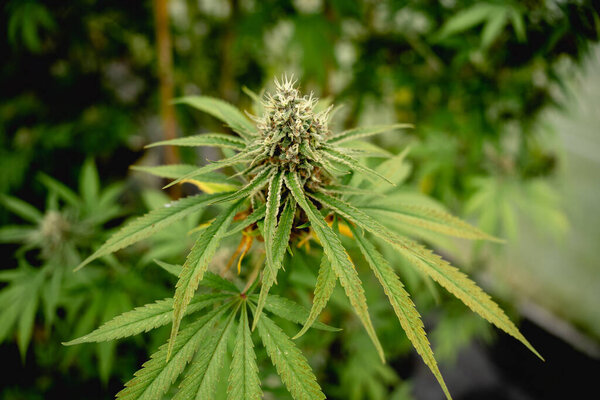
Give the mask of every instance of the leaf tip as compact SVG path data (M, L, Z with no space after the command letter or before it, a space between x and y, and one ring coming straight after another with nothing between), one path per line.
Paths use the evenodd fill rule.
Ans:
M81 262L78 266L73 269L73 272L77 272L87 265L91 261L89 258Z

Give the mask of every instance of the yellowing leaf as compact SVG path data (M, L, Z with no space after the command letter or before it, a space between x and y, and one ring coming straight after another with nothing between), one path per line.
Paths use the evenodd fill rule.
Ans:
M210 194L216 193L227 192L232 191L237 189L237 186L228 184L205 182L199 180L193 179L186 179L179 182L182 183L188 183L192 184L205 193Z

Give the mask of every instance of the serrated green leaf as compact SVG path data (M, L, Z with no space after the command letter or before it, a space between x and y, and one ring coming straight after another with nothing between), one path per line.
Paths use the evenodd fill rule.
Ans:
M181 146L198 147L202 146L215 147L230 148L238 150L243 150L246 146L245 142L242 140L229 135L216 133L206 133L203 134L179 138L175 139L155 142L144 147L149 148L159 146Z
M200 347L211 334L211 330L214 325L231 305L230 303L224 305L195 321L180 332L171 349L171 357L167 358L168 348L167 344L161 346L143 366L140 370L135 373L135 377L125 384L125 388L116 395L117 399L124 400L160 400L187 365Z
M324 256L322 259L315 287L313 303L309 314L303 322L303 327L292 339L296 339L302 336L311 327L317 327L318 322L315 322L318 317L327 304L335 288L337 279L328 259Z
M249 216L242 220L233 223L231 229L227 232L226 236L230 236L240 232L249 226L264 218L266 210L266 206L267 205L263 204L253 211Z
M368 206L361 206L362 210L375 212L397 219L406 224L426 229L444 234L461 238L488 240L498 242L502 241L490 235L452 215L443 211L427 207L416 205L398 203L394 207Z
M195 361L191 364L185 377L180 386L180 389L173 398L173 400L196 399L212 399L219 379L219 373L223 365L224 358L227 351L227 344L237 310L236 311L231 313L223 324L215 329L211 333L196 356Z
M543 358L527 340L499 306L480 288L462 272L434 253L415 242L405 239L401 242L389 241L393 246L410 261L460 300L472 310L482 317L521 342L538 357L543 360Z
M273 247L273 272L268 268L263 270L262 284L252 329L254 330L259 319L260 319L261 313L266 301L269 290L276 281L276 276L278 271L281 267L289 241L296 208L296 202L288 200L285 205L280 217L279 222L274 235L272 249Z
M322 148L321 152L325 157L334 162L344 165L353 171L357 172L364 175L369 179L382 180L392 185L396 185L384 176L376 171L363 165L356 159L349 155L345 154L339 149L335 149L331 147Z
M349 256L343 247L339 238L334 232L326 223L312 202L307 199L297 174L293 173L288 173L285 177L285 183L298 204L305 212L308 218L311 223L311 227L314 231L319 239L325 254L328 258L335 274L338 278L357 314L374 344L383 362L384 354L369 316L366 299L361 281Z
M334 135L327 140L327 143L332 144L338 144L352 140L356 140L381 133L390 131L398 129L409 128L413 128L414 126L408 123L400 123L402 124L383 125L379 125L366 127L362 127L350 129Z
M242 163L246 163L252 161L252 153L247 151L243 151L232 156L218 161L212 162L186 174L177 178L162 189L165 189L186 180L200 179L205 175L218 169L236 165Z
M198 166L189 164L171 164L169 165L152 166L148 166L134 165L129 167L131 170L148 173L152 175L164 178L175 179L184 175L186 175L198 169Z
M67 346L90 342L100 342L118 339L136 335L154 329L172 322L173 318L173 298L166 299L157 301L127 312L116 317L107 322L92 332L86 335L63 344ZM231 297L231 294L212 293L194 297L186 309L186 316L217 302Z
M222 100L205 96L188 96L176 100L174 104L186 104L205 112L215 117L224 122L243 138L247 141L251 140L256 134L256 128L237 108Z
M236 191L218 200L217 203L239 200L240 199L249 199L255 194L267 185L272 174L276 171L276 167L266 167L256 174L248 184Z
M287 298L272 294L269 294L266 301L264 309L271 313L286 320L299 324L301 324L305 322L309 316L309 310L297 303ZM328 331L340 331L341 329L332 327L318 321L314 323L313 328ZM251 296L254 300L255 295Z
M130 169L137 171L148 173L152 175L164 178L175 179L195 171L199 168L197 166L188 164L171 164L173 165L151 166L153 167L141 166L131 166ZM209 172L197 178L205 182L233 185L237 185L238 183L232 180L225 174L214 172Z
M405 161L406 157L410 151L410 147L406 147L403 151L391 158L383 162L376 167L375 170L397 186L398 186L404 182L408 176L410 171L410 166ZM371 182L369 189L375 192L384 192L392 190L394 189L386 182L380 180L376 182Z
M283 184L283 173L280 169L272 178L270 182L267 197L264 224L264 234L266 257L266 263L267 267L270 271L270 275L274 275L275 268L274 263L273 244L277 222L281 198L281 192Z
M211 260L222 238L226 232L230 224L233 217L245 200L241 200L231 206L217 217L209 227L204 230L194 245L187 257L177 283L174 297L173 318L173 325L169 341L169 350L174 345L179 326L186 309L206 271Z
M392 232L377 221L352 205L335 198L321 194L310 194L327 207L333 210L344 218L352 222L389 243L423 272L432 278L462 301L470 308L484 318L521 342L539 357L543 359L496 303L481 289L463 273L434 253L415 242Z
M182 266L180 265L173 264L167 263L157 259L154 259L154 262L164 270L169 273L177 277L181 274L182 268Z
M98 258L114 252L146 238L158 231L183 218L197 211L223 197L228 194L221 193L216 194L206 194L187 197L167 204L162 208L154 210L135 220L127 224L112 236L95 252L81 263L75 270L78 270Z
M199 285L210 288L235 294L239 294L240 290L236 287L234 283L218 275L208 271L206 271L203 278Z
M210 288L226 292L235 293L239 293L239 289L235 285L234 283L220 276L209 271L204 274L203 280L198 284L201 286ZM177 277L181 274L183 267L180 265L171 264L155 259L154 261L162 268L166 271Z
M246 304L244 304L242 310L233 352L233 357L230 369L227 400L260 400L262 396L255 353L248 320Z
M361 251L383 288L398 318L401 325L407 336L425 363L431 370L438 381L448 399L452 399L439 369L428 339L420 316L402 283L390 265L369 241L354 227L350 224L349 226L357 243Z
M379 158L389 159L389 158L394 156L394 154L378 145L368 142L358 140L356 141L352 141L340 144L340 147L354 155L358 157Z
M326 398L321 389L307 361L300 351L283 331L271 320L264 316L259 321L257 326L259 334L268 354L272 361L282 381L295 400L317 400Z
M318 189L325 193L330 193L339 194L345 196L363 195L364 196L379 196L382 194L375 193L370 189L362 189L344 185L325 185Z

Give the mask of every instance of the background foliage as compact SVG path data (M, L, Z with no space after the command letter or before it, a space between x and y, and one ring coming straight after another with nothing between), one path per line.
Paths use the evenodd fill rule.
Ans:
M566 77L572 76L600 34L598 8L590 1L475 2L467 1L333 1L170 0L168 6L172 39L175 95L210 94L250 110L253 101L242 92L243 85L259 93L276 75L294 72L304 88L344 106L336 116L337 129L376 123L412 122L417 127L409 132L382 136L376 143L397 154L411 145L405 169L407 187L440 201L456 214L468 217L485 231L521 244L524 238L551 231L560 242L574 229L565 203L573 201L556 184L565 160L552 129L544 125L546 111L571 105ZM150 189L161 184L128 171L129 164L156 165L166 158L161 149L143 150L143 146L162 137L153 2L9 0L0 10L0 55L0 193L4 194L0 216L4 259L0 300L23 307L0 313L3 322L20 315L22 321L2 324L3 349L18 366L17 342L28 373L1 391L4 398L42 398L97 382L96 374L113 388L100 390L109 397L168 335L160 329L151 336L118 344L121 363L111 368L115 347L63 347L59 345L120 312L165 296L174 281L151 261L155 258L177 263L192 243L180 240L199 222L195 219L121 254L111 264L84 277L70 274L70 268L127 218L165 203L165 195ZM345 328L341 334L307 335L299 340L331 398L405 398L410 392L410 375L402 372L410 346L395 326L387 326L388 313L376 309L386 301L374 282L366 283L375 326L397 361L380 367L375 354L363 351L367 337L354 323L344 300L332 298L331 324ZM415 278L406 281L422 313L429 309L435 352L450 362L475 337L487 340L495 335L475 316L444 297ZM483 279L508 261L526 264L526 257L508 257L504 248L451 242L424 234L422 238L440 249L463 267L479 271ZM224 129L216 120L182 107L176 108L179 136ZM307 292L295 288L311 283L302 267L297 267L280 289L293 291L298 301L309 307ZM58 217L67 220L69 229L30 240L47 220ZM585 315L574 318L577 329L597 341L600 331ZM495 289L508 301L520 298L504 280L496 279ZM215 155L182 150L180 160L193 163ZM40 278L49 267L63 269L60 290L49 277ZM555 303L547 301L542 305L568 321L572 317ZM14 301L18 287L34 302ZM39 287L26 289L18 283L37 284L28 274L40 276ZM522 293L543 292L528 285L517 285ZM16 205L11 199L18 198L40 211ZM582 262L593 262L595 256L586 254ZM101 176L94 177L93 158ZM379 366L364 372L365 363ZM85 355L67 354L73 351L89 352ZM294 260L308 265L316 260Z

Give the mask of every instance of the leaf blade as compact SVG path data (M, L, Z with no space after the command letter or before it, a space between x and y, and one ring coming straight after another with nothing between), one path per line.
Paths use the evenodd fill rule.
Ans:
M221 213L209 227L204 230L194 245L185 262L177 283L174 297L173 310L173 324L169 341L169 355L174 344L181 320L189 303L205 273L209 263L213 256L233 217L244 200L241 200L231 206L225 211Z
M165 207L151 211L124 226L110 238L97 250L76 267L76 271L98 258L112 253L146 238L175 222L227 195L219 192L218 194L207 194L191 196L166 204Z
M222 367L227 347L227 343L237 310L229 315L225 323L210 334L197 355L195 360L190 366L187 374L180 386L180 389L173 398L173 400L196 399L212 399L214 396L214 392L219 379L219 372Z
M232 156L218 161L212 162L194 170L182 176L178 177L167 185L165 185L163 189L165 189L186 180L190 180L199 179L206 175L207 173L212 172L218 169L227 167L251 161L251 155L248 151L243 151Z
M317 324L316 320L325 307L335 288L337 279L326 257L323 257L320 266L314 293L313 303L309 314L306 319L302 328L292 339L296 339L302 336L311 327Z
M208 331L232 304L226 304L195 321L183 330L178 336L170 358L167 361L167 344L162 345L150 358L134 376L116 396L119 400L159 400L181 373L199 348Z
M455 237L476 240L488 240L496 242L501 242L503 241L488 234L458 218L444 211L422 206L407 204L397 204L394 209L388 207L372 206L367 205L360 208L366 210L370 210L393 217L407 224Z
M273 242L275 234L275 230L277 225L277 216L279 209L281 198L281 192L283 184L283 171L279 170L272 178L269 185L264 222L264 233L267 267L270 271L270 274L273 274L275 269L273 255Z
M350 204L321 193L315 193L310 195L346 219L360 226L365 230L377 236L390 244L422 271L436 281L459 299L472 310L497 327L518 340L543 360L541 356L520 332L500 307L480 288L462 272L448 263L439 256L417 243L404 237L398 235L386 228L370 216Z
M173 298L168 298L151 303L145 305L124 313L108 321L98 328L88 334L76 339L63 343L63 345L68 346L84 343L95 342L103 342L128 337L154 329L167 324L171 322L173 317ZM186 315L196 312L214 303L232 296L229 294L205 294L194 298L190 303L186 311Z
M246 305L244 304L242 310L233 353L233 357L230 369L228 391L228 400L248 399L249 400L261 400L262 394L256 361L256 357L250 331Z
M355 158L344 153L338 149L328 147L323 149L322 148L322 152L325 156L325 157L334 162L344 165L352 170L362 174L371 179L382 180L388 183L393 186L396 185L386 177L374 170L363 165Z
M259 334L268 354L283 382L295 400L319 400L326 399L307 361L299 350L281 329L271 320L264 316L259 321L257 326Z
M232 201L243 199L250 198L264 187L268 183L270 178L275 170L275 167L266 167L256 174L248 184L234 192L216 201L218 203Z
M33 223L37 223L41 222L43 218L43 214L39 210L28 203L24 201L14 197L1 194L0 197L0 203L4 205L8 209L12 212L25 220Z
M401 124L383 125L378 125L366 127L362 127L350 129L334 135L327 140L327 143L332 144L338 144L353 140L361 139L370 136L398 129L410 128L414 128L413 124L406 123L399 123Z
M243 138L247 141L251 140L255 136L256 128L236 107L222 100L206 96L187 96L176 100L174 104L185 104L205 112L215 117L224 122Z
M389 264L368 240L350 224L349 226L363 255L379 281L394 310L405 333L425 363L430 369L438 381L447 398L451 400L451 396L440 372L424 328L423 322L410 297L400 280Z
M303 306L287 298L272 294L269 295L265 304L265 310L266 310L277 316L298 324L301 324L305 322L309 315L309 310ZM313 326L316 329L327 331L340 331L341 329L333 327L317 321Z
M155 142L144 147L149 148L160 146L171 146L194 147L203 147L201 146L214 147L229 148L237 150L241 150L245 149L246 145L244 141L230 135L215 133L204 133L202 134Z
M332 268L345 291L352 305L376 348L381 359L384 361L384 354L369 316L365 294L359 277L356 270L347 253L343 247L340 240L330 227L327 225L312 202L307 199L296 173L288 173L285 177L285 182L296 201L305 212L311 224L311 226L319 238L324 251L330 262Z
M268 292L276 280L276 275L282 264L288 244L294 218L296 207L295 202L288 200L285 205L280 218L273 240L274 243L273 248L274 257L273 272L268 268L263 271L262 284L252 328L254 330L259 319L263 308L267 299Z

